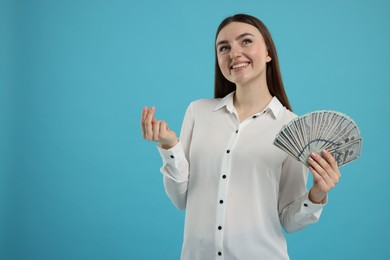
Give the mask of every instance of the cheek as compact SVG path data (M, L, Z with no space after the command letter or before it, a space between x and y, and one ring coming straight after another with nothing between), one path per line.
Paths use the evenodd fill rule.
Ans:
M227 61L221 57L219 58L218 59L218 64L220 69L223 74L225 74L227 71Z
M223 66L221 65L225 62L224 61L222 56L219 56L217 57L218 61L218 65L221 66Z
M259 66L263 66L266 62L266 57L267 55L265 53L257 51L258 52L254 52L252 57L253 57L255 58L251 61L255 64L253 65Z

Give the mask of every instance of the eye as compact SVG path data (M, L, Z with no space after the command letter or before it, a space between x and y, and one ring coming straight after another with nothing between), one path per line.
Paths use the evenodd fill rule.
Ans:
M223 46L219 47L218 51L219 49L219 52L223 52L229 50L229 46L227 45L221 45Z
M223 52L229 49L228 46L222 46L219 48L219 52Z
M248 39L244 39L243 41L243 45L246 45L252 43L252 40Z

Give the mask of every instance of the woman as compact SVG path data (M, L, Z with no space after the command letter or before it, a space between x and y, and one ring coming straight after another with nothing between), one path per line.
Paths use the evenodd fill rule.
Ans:
M337 183L340 177L338 167L332 155L325 151L321 155L313 153L309 160L311 172L315 180L310 190L306 190L307 170L304 165L273 145L273 141L280 128L297 116L292 112L282 83L275 46L267 29L263 23L253 16L239 14L227 18L219 25L216 35L215 99L203 99L191 103L186 112L179 141L174 131L170 130L166 122L157 120L154 116L155 107L143 109L141 122L143 135L146 140L159 142L158 148L164 163L161 171L164 176L164 184L167 195L178 208L186 210L184 237L182 252L182 259L188 260L229 259L289 259L285 239L281 226L288 232L300 230L309 224L317 222L327 199L327 194Z

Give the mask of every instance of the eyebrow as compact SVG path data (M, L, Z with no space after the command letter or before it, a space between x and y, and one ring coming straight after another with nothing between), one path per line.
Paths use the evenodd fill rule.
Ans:
M248 36L253 36L254 38L254 35L250 33L242 33L244 34L240 34L238 37L237 36L235 40L238 40L244 37L250 35ZM216 45L217 46L221 44L225 44L229 42L226 40L221 40L223 41L219 41Z

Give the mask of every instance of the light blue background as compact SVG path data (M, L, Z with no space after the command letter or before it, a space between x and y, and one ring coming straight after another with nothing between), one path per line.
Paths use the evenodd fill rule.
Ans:
M0 113L1 117L0 208L0 259L52 260L73 259L179 259L182 239L184 213L175 208L165 195L159 170L161 162L154 144L141 139L139 120L142 107L156 105L158 117L166 120L174 130L179 131L186 107L193 100L213 96L214 34L220 20L239 11L249 13L261 18L269 28L277 47L285 86L296 114L321 109L338 110L351 116L358 124L364 139L363 152L359 160L342 168L342 182L329 194L329 201L319 223L297 233L287 235L291 259L385 259L388 254L390 182L388 161L389 133L388 101L389 97L390 23L390 3L384 0L344 1L235 1L231 0L195 1L87 1L2 0L0 7Z

